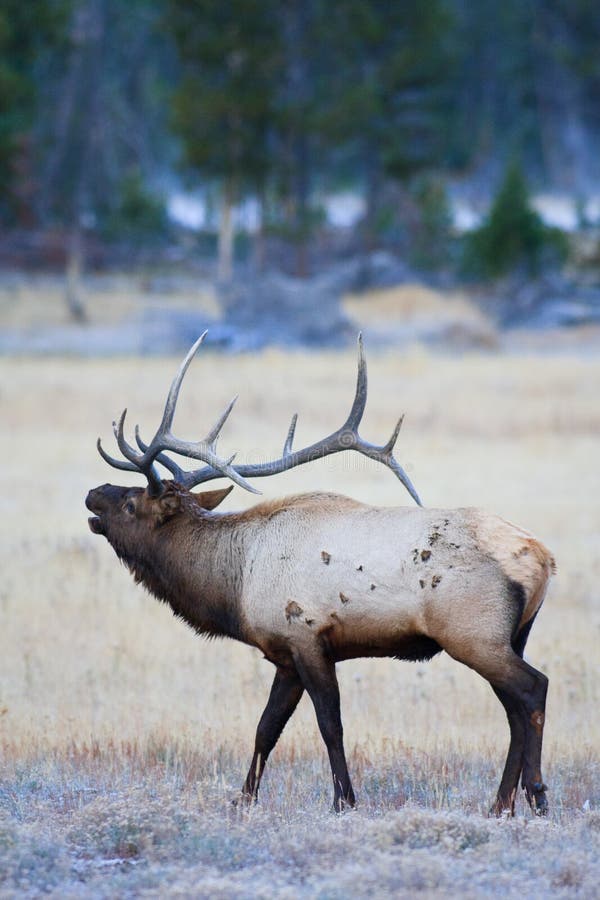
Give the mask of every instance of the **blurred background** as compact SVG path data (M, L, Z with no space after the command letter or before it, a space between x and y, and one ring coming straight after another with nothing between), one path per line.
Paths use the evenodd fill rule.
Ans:
M600 723L590 712L600 704L600 466L600 4L595 0L429 0L420 3L377 0L0 0L0 554L0 854L10 889L55 896L168 896L165 878L179 896L294 896L391 895L473 896L473 889L517 896L596 895L599 875ZM106 542L87 529L86 492L104 481L144 484L143 478L109 469L94 449L98 435L114 454L110 424L126 405L129 440L136 421L148 440L158 425L163 398L182 355L206 327L210 332L186 378L174 423L177 436L198 440L238 391L240 400L224 429L220 451L254 463L279 456L292 412L299 412L297 446L306 446L340 426L350 406L356 375L356 332L364 330L370 391L361 435L384 443L400 413L407 414L395 453L428 507L480 506L532 530L556 555L558 571L527 646L528 659L550 678L544 762L555 832L501 822L493 842L460 861L444 831L407 863L404 837L379 839L362 818L334 824L314 815L330 803L326 758L309 701L304 698L269 763L258 811L236 833L236 847L255 839L245 876L229 836L231 801L245 775L254 730L273 674L257 652L233 642L204 642L135 584ZM482 679L443 654L427 665L360 659L339 665L346 744L363 815L383 824L412 808L476 815L476 832L496 788L509 736L503 709ZM355 454L341 454L257 483L267 498L307 490L333 490L376 505L413 504L391 473ZM221 507L227 512L256 501L237 487ZM230 870L242 880L228 892L210 873ZM275 844L273 874L252 874ZM382 865L378 847L397 845L402 853ZM291 889L275 893L286 866Z
M600 301L600 10L594 0L489 0L391 4L377 0L227 0L29 0L1 0L0 19L0 352L101 354L178 352L207 324L213 344L232 350L255 350L267 344L341 346L353 339L358 323L380 344L425 343L448 349L491 348L526 341L529 345L595 347Z

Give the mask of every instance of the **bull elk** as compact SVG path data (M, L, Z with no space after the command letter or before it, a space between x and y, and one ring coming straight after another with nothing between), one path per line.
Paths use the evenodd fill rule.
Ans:
M105 537L136 579L201 635L230 637L259 649L277 669L268 701L258 725L252 761L241 793L244 801L256 800L265 763L305 690L309 693L331 764L336 812L356 804L345 758L336 662L363 656L425 661L443 650L487 679L505 710L510 728L510 746L492 814L513 813L519 778L533 812L543 816L547 811L546 789L540 769L547 677L522 659L526 642L555 565L549 551L528 532L478 509L424 509L410 480L393 455L401 418L387 443L378 447L360 438L358 430L366 404L367 372L360 335L356 394L345 424L322 440L299 450L292 449L297 416L293 417L280 458L259 464L238 464L217 454L217 439L233 405L232 401L203 440L188 443L174 436L171 429L182 379L204 336L188 352L171 385L160 425L149 445L135 429L137 448L124 435L126 409L113 429L123 460L108 456L98 439L99 454L114 468L144 474L147 488L102 485L87 495L91 532ZM246 490L257 492L247 479L268 476L350 448L391 468L418 506L379 509L333 493L307 493L266 502L242 512L214 513L233 487L192 494L193 487L224 476ZM183 471L168 452L203 463L193 471ZM157 463L173 476L165 481L157 471Z

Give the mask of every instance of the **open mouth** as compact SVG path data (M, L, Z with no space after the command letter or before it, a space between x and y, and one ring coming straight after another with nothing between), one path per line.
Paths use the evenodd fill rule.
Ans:
M96 516L88 518L88 522L90 530L95 534L104 535L104 530L101 519Z
M85 504L89 511L95 514L88 518L88 524L92 533L100 535L105 535L105 530L100 515L103 510L101 501L101 493L99 489L94 489L89 492L85 500Z

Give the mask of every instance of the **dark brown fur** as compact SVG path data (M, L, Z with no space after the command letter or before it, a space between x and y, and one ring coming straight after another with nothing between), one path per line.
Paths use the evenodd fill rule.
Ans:
M208 514L231 490L208 492L208 497L193 494L169 483L163 497L149 501L145 490L139 488L125 489L106 485L90 492L86 501L89 509L102 516L102 530L118 556L129 568L137 582L141 582L159 600L170 605L175 615L187 622L197 633L213 637L229 637L244 641L244 632L239 605L241 581L241 555L238 542L223 542L220 537L219 518ZM203 554L207 549L207 543L215 545L218 572L205 571L201 574L187 563L196 555L198 546L203 544ZM128 502L151 505L155 509L162 509L162 513L150 512L129 523L122 513Z

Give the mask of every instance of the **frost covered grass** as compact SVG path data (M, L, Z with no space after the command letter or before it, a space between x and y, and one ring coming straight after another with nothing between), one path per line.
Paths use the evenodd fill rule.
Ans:
M500 776L509 736L502 709L484 681L443 655L426 665L362 659L338 666L349 763L360 805L356 813L330 816L330 775L310 704L304 699L268 765L258 806L246 811L231 806L250 759L254 729L268 692L273 668L254 651L230 642L202 642L132 582L106 543L88 532L83 500L89 487L122 477L100 461L93 446L99 433L110 446L110 423L125 405L147 435L156 425L176 360L2 360L2 519L0 611L0 895L260 897L435 896L595 896L600 875L600 683L598 586L600 575L599 361L567 356L476 356L443 360L415 350L404 356L369 354L370 396L363 432L368 439L384 440L401 410L407 414L397 453L428 506L480 505L533 530L556 554L559 570L531 635L526 656L550 677L544 764L552 813L547 821L533 820L520 799L515 822L486 819ZM353 394L355 356L272 352L246 357L198 356L182 394L176 427L184 437L199 437L234 393L242 393L222 442L244 460L278 453L292 412L299 411L298 442L311 442L342 421ZM411 502L389 473L348 455L262 482L267 497L300 490L329 489L380 504ZM226 503L228 509L253 502L236 489Z
M247 811L231 806L227 780L236 774L226 762L215 772L209 757L173 753L170 764L111 751L52 758L11 771L3 778L0 847L4 880L2 896L42 893L61 897L162 896L227 897L292 897L447 896L595 896L600 868L600 813L596 810L569 815L562 823L521 818L497 821L458 809L439 808L434 794L397 807L394 794L383 791L375 804L370 798L356 811L337 818L328 812L329 801L315 785L313 766L299 760L293 789L286 774L290 759L277 760L274 775L288 790L266 791L262 803Z

